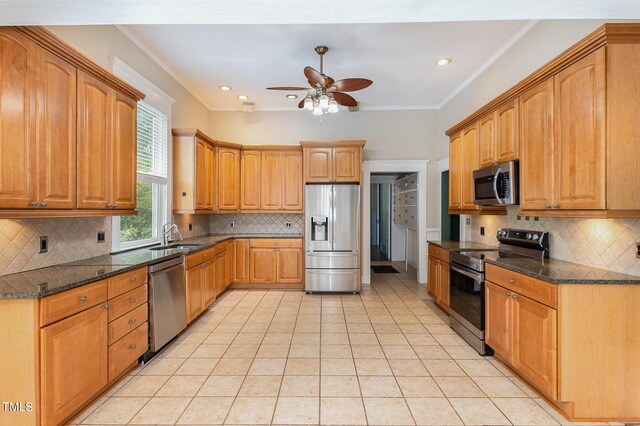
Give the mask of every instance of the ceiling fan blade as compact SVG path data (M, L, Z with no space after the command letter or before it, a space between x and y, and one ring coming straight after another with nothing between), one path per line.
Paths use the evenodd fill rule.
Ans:
M334 84L335 80L332 78L328 76L324 75L325 83L325 87L330 87Z
M309 66L308 66L304 68L304 74L308 80L312 87L314 87L317 85L321 85L321 86L325 84L325 80L321 73Z
M304 103L306 98L304 99L302 99L298 104L298 108L302 109L304 107Z
M345 93L339 92L334 92L333 95L334 98L339 105L346 106L350 107L357 106L357 101L351 96Z
M336 81L331 87L338 91L348 92L361 90L370 86L373 82L370 80L362 78L348 78Z
M283 87L268 87L267 90L277 90L292 91L296 91L309 90L308 88L304 87L290 87L287 86Z

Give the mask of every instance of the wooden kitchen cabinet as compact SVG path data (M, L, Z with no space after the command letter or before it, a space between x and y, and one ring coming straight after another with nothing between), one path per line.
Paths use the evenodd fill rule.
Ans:
M137 157L137 101L119 93L115 92L114 99L113 131L111 176L112 180L112 193L111 200L114 209L130 210L136 208Z
M449 211L458 211L462 209L462 195L461 191L462 173L462 136L459 134L451 139L449 147Z
M300 143L303 147L304 167L304 183L331 183L335 182L352 183L359 183L361 176L362 149L365 141L310 142L304 141Z
M338 147L333 149L333 176L334 182L359 182L361 173L361 147Z
M479 168L477 147L478 145L478 130L476 124L462 131L461 158L462 156L461 176L460 181L461 185L462 209L471 212L478 210L478 206L474 205L474 188L473 171Z
M233 272L233 283L245 283L249 281L249 239L237 239L233 241L233 266L234 264Z
M448 251L436 246L429 245L428 252L428 293L434 300L445 312L449 313L450 298L449 263L448 264L449 255Z
M261 202L260 206L261 210L282 210L283 178L283 160L280 152L274 151L263 151L261 158L261 180L260 178L261 187L260 191L261 197Z
M498 108L496 112L496 128L497 132L496 143L496 161L500 163L519 159L519 102L517 98Z
M305 183L327 183L332 181L333 177L333 150L330 148L315 148L305 149L304 154Z
M205 140L196 136L195 143L196 143L195 154L195 209L206 211L213 211L215 203L214 179L215 167L214 168L215 161L214 146Z
M240 198L241 202L240 209L247 212L259 210L261 205L261 158L262 152L254 150L243 150L241 157L241 194Z
M277 254L274 248L250 248L250 256L249 260L250 266L250 274L249 283L273 283L277 282Z
M303 253L301 248L277 248L277 275L276 282L281 283L301 283L303 280L303 272L304 268L303 261Z
M215 300L218 294L216 268L216 263L213 259L202 264L201 267L203 270L202 274L203 280L203 307L206 307L212 304Z
M486 308L485 315L485 341L497 354L506 359L509 359L512 348L512 338L511 323L512 317L510 307L510 301L511 293L510 291L491 282L485 282L485 289Z
M438 290L438 270L437 263L438 259L433 256L428 256L428 280L427 287L428 293L435 301L436 297L436 294Z
M302 212L304 208L303 160L301 151L284 151L282 154L282 170L283 178L282 201L282 209L289 212Z
M497 133L496 124L497 120L496 113L493 112L480 119L478 126L479 128L478 147L479 167L486 167L491 165L496 162L497 154Z
M218 142L217 155L217 201L218 199L217 211L232 212L240 210L240 188L241 184L240 169L241 156L240 146L223 142Z
M190 323L203 312L205 308L204 304L205 300L205 275L203 265L198 265L185 271L186 296L187 318L187 322Z
M256 284L299 284L303 282L304 260L303 256L302 239L251 239L249 250L249 283Z

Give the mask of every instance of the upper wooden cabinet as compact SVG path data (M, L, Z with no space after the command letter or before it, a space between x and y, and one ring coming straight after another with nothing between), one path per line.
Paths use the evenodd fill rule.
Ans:
M0 217L43 217L135 214L136 154L136 102L144 95L86 58L41 27L0 27L0 91L2 98L0 111Z
M462 210L473 212L479 209L474 203L474 187L473 172L479 168L477 146L478 148L478 129L476 124L463 130L462 135L461 156L462 162L460 167L461 171L460 181L461 187Z
M218 142L217 165L217 199L218 201L217 210L231 212L240 210L240 189L241 183L240 170L241 156L240 145Z
M479 125L479 166L515 159L520 159L520 215L560 217L640 217L640 136L640 126L635 125L640 112L640 74L632 71L640 59L640 24L606 24L601 27L446 132L452 143L468 126ZM458 155L452 147L450 160Z
M304 141L300 143L303 147L304 165L304 182L307 183L360 182L361 176L362 148L366 142L362 141L308 142Z
M240 207L242 211L258 211L260 207L261 167L261 158L262 152L255 150L243 150L241 157L241 182Z
M449 211L455 211L462 209L461 177L462 169L462 136L458 134L452 138L449 147Z
M209 214L215 211L215 198L216 192L214 188L215 168L216 161L215 156L215 141L197 129L173 129L173 207L175 213L202 213Z

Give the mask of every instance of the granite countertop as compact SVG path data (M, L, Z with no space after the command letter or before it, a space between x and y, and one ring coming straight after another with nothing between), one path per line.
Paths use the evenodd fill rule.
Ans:
M546 259L542 260L530 258L519 257L517 258L511 258L485 259L485 262L516 272L554 284L640 284L640 277L605 270L575 263L554 259Z
M150 247L90 258L68 263L8 275L0 276L0 299L10 299L23 298L30 299L43 297L101 280L131 270L173 258L197 252L214 246L218 243L231 239L244 238L303 238L302 234L288 233L286 234L213 234L185 239L181 242L188 243L199 243L200 245L186 249L154 250Z
M429 240L427 244L432 244L442 248L449 251L473 251L492 250L496 250L497 247L470 241L451 241Z

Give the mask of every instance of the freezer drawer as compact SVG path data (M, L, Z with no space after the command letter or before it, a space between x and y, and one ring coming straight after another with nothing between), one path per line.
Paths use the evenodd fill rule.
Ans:
M355 252L306 252L305 267L308 269L351 269L360 267L359 259L359 253Z
M310 292L361 292L360 269L340 269L336 270L320 269L307 269L305 276L305 291Z

